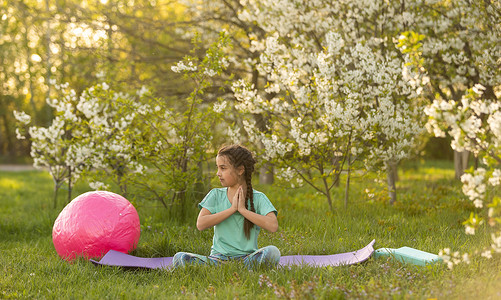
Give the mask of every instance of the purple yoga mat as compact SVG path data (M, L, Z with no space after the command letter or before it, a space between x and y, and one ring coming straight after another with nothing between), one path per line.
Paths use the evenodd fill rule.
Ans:
M373 246L376 240L372 240L366 247L356 251L331 255L304 255L282 256L278 265L285 266L300 265L317 267L328 266L350 265L360 263L366 261L374 252ZM111 250L98 261L90 259L91 262L97 265L115 266L129 268L137 268L156 269L169 268L172 264L172 257L146 258L137 257L113 250Z
M169 268L172 264L172 257L147 258L143 258L130 255L117 251L113 250L109 250L101 259L100 261L96 261L92 259L90 259L91 262L97 265L117 266L121 267L130 268L143 268L150 269L165 268Z
M360 263L365 261L373 254L374 250L373 246L376 240L372 240L367 246L359 250L351 252L335 254L331 255L304 255L282 256L280 259L279 265L285 266L298 265L312 266L314 267L331 266L350 265Z

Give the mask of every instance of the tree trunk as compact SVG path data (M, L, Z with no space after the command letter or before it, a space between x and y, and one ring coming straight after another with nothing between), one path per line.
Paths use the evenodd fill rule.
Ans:
M54 194L53 201L53 208L56 209L57 207L57 201L58 191L59 189L56 183L54 186L54 191L53 196Z
M72 175L72 168L70 167L68 167L69 172L68 181L68 190L67 199L67 203L70 203L72 199Z
M394 204L395 203L397 198L396 191L396 183L398 175L397 174L397 163L393 161L387 161L386 164L387 177L387 181L388 191L390 199L390 204Z
M346 181L345 190L344 205L345 209L346 209L348 205L349 195L349 188L350 184L351 170L350 162L348 162L347 178Z
M48 15L47 21L45 37L46 47L46 75L45 82L47 86L46 97L45 96L46 99L50 98L51 92L51 86L50 81L52 76L51 51L51 47L50 49L51 41L51 17L49 0L46 0L45 2L47 17Z
M13 143L13 139L11 135L10 121L9 120L6 114L7 113L3 113L1 117L2 117L4 128L4 133L5 139L2 135L2 130L0 127L0 154L6 154L10 156L14 156L15 154ZM0 96L0 101L4 101L1 98L1 94Z
M398 168L398 163L394 163L392 164L391 165L391 172L392 172L394 177L395 183L399 181Z
M259 184L273 184L274 180L274 172L273 167L270 163L266 163L259 169ZM255 114L254 119L256 120L256 124L260 131L264 133L268 133L270 132L266 125L269 122L263 114ZM258 70L255 68L253 68L252 73L252 79L251 81L255 88L257 89L259 85L259 80L260 76ZM266 96L268 100L272 99L274 96L274 94L267 94Z
M340 172L343 171L339 169L341 169L340 159L337 157L333 155L332 160L332 164L335 171L336 169L336 172ZM340 185L340 180L335 180L334 185L335 187L339 187Z
M469 151L465 151L461 152L454 151L454 158L455 178L459 181L461 177L465 172L465 171L468 167L469 155Z
M29 95L30 93L29 99L33 113L32 117L34 124L36 124L37 114L37 110L34 98L34 85L33 81L35 77L32 71L32 52L29 43L29 38L28 36L30 24L28 24L28 16L25 9L23 9L23 17L25 21L24 27L25 25L24 40L24 46L26 50L26 58L27 72L29 75L28 83L29 91Z
M259 183L262 184L269 184L269 185L273 184L274 180L274 170L272 165L268 163L266 163L260 168L259 173Z

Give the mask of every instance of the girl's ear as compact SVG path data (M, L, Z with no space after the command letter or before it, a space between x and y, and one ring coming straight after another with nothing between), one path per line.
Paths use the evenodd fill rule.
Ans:
M243 175L245 171L245 168L242 164L240 167L239 166L237 170L240 177L241 176Z

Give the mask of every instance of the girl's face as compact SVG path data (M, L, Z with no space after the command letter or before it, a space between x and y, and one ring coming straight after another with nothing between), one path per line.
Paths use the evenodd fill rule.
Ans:
M234 167L226 156L219 156L219 154L216 158L216 163L218 171L217 170L217 175L223 187L233 187L242 184L243 179L242 176L244 172L244 168L242 165L238 168Z

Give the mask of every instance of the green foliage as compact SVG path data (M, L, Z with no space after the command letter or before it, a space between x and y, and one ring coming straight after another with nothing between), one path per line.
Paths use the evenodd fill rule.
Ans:
M405 65L409 66L413 65L417 67L422 67L424 60L421 56L422 41L425 37L425 35L417 33L413 31L406 31L402 32L398 40L397 46L403 54L409 55L411 61Z
M470 264L459 265L449 271L445 265L419 267L401 264L391 260L370 260L363 264L343 267L311 268L258 269L250 271L238 263L231 263L218 268L197 266L174 270L142 271L128 271L117 268L97 267L84 260L78 260L71 264L62 261L57 255L52 244L51 233L53 223L62 206L55 210L47 206L47 200L51 198L51 178L47 172L0 172L0 222L2 233L2 245L0 252L0 298L128 298L132 299L175 298L306 299L387 298L495 298L499 296L501 259L497 256L491 259L477 257L472 259ZM339 203L332 212L324 201L316 201L320 196L312 188L282 189L272 186L256 186L258 190L265 192L279 211L279 231L275 233L261 232L259 245L275 244L284 255L303 254L330 254L351 251L364 246L374 238L377 246L395 248L406 246L433 253L447 245L461 251L471 251L489 244L489 227L484 225L475 236L466 236L461 222L470 212L469 202L462 199L460 184L454 181L454 173L451 163L420 164L417 168L404 168L400 175L399 188L405 191L395 205L391 206L380 196L364 191L372 191L379 183L367 177L352 186L352 192L356 200L347 211ZM132 254L144 257L172 256L179 250L206 254L210 251L212 230L199 232L194 225L194 219L184 224L168 218L164 210L159 210L157 205L136 205L141 220L142 232L138 247ZM83 185L77 184L74 191L81 193L88 189ZM335 197L344 195L341 187L332 192Z

